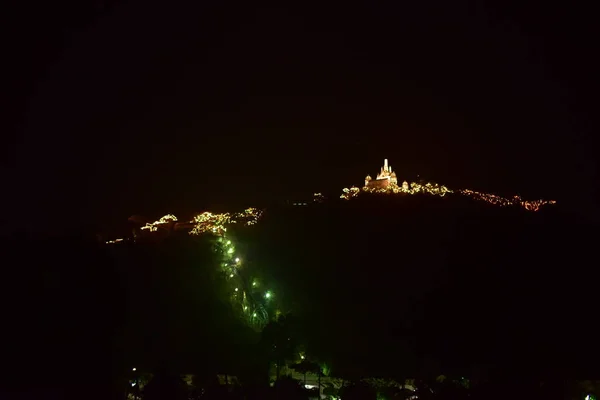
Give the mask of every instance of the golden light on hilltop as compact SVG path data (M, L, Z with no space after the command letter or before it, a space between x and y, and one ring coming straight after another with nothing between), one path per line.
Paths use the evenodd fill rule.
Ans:
M356 187L344 188L340 198L347 200L357 197L360 193L383 194L411 194L423 193L443 197L447 194L456 193L469 197L476 200L484 201L491 204L501 206L520 206L529 211L538 211L542 206L556 204L556 200L525 200L518 196L511 198L506 198L492 194L478 192L468 189L449 190L446 186L428 183L426 184L421 184L413 182L408 186L389 185L388 187L374 188L365 186L361 189Z
M382 168L375 181L368 175L365 180L365 185L361 190L357 187L344 188L340 198L347 200L357 197L361 193L386 194L416 194L421 193L443 197L447 194L457 193L474 199L484 201L494 205L503 206L520 206L529 211L537 211L543 206L557 203L553 200L548 201L543 199L530 201L524 200L519 196L515 196L512 198L506 198L492 194L476 192L469 189L460 189L453 191L445 186L431 183L424 184L413 182L409 184L405 180L401 186L397 184L396 173L391 171L386 159Z

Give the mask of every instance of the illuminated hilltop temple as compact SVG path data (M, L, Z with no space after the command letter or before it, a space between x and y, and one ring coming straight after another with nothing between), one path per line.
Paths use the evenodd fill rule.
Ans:
M406 180L399 186L396 174L388 164L388 160L384 158L384 164L374 181L369 175L366 176L364 186L360 188L353 186L349 188L344 188L340 198L347 200L357 197L361 193L392 194L428 194L443 197L447 194L454 193L500 206L521 206L530 211L538 211L542 206L557 203L553 200L548 201L543 199L527 201L518 196L514 196L511 198L506 198L493 194L477 192L469 189L460 189L452 190L443 185L433 183L413 182L409 184Z
M396 173L392 171L392 167L388 165L388 160L384 158L384 164L381 168L380 171L375 180L372 179L370 175L367 175L365 179L365 187L372 189L384 189L398 184ZM407 185L406 181L403 185L405 184Z

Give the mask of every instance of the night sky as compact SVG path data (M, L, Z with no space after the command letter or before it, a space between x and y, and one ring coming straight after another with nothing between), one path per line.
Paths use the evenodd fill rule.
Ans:
M185 217L202 210L266 204L273 201L300 198L318 191L334 194L376 172L387 157L401 180L421 178L456 187L536 198L555 198L591 213L597 179L591 121L597 69L591 11L574 5L569 9L543 4L523 6L523 2L478 5L461 2L410 2L325 4L304 2L270 7L252 2L56 2L33 10L20 4L10 26L16 39L9 48L12 77L9 87L10 132L5 183L10 187L8 220L23 227L47 231L81 225L102 229L136 214L158 217L168 212Z

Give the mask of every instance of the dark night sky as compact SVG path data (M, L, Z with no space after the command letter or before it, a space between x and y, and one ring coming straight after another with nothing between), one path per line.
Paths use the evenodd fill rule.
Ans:
M402 2L403 6L380 4L329 6L308 4L270 7L219 2L96 2L54 3L34 12L21 5L13 22L15 61L12 102L15 134L9 144L8 183L13 186L9 216L30 228L35 220L42 229L85 222L107 226L137 213L157 218L168 211L183 216L210 207L260 204L275 198L288 199L318 191L337 193L342 187L360 183L367 173L375 174L385 156L403 180L419 176L455 187L468 187L484 191L585 202L584 211L592 205L596 179L595 151L591 139L591 112L597 63L594 59L592 14L574 4L571 9L503 1L501 7L449 2Z

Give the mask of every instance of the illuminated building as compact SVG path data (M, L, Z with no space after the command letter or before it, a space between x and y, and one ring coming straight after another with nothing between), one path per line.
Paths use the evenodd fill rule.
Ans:
M397 185L397 177L395 172L393 172L391 166L388 165L388 160L384 158L384 164L381 168L379 173L374 181L369 174L365 179L365 187L373 189L386 188L393 185Z

